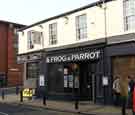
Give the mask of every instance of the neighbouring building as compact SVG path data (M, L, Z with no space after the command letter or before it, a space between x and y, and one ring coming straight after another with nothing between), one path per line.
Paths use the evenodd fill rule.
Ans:
M98 103L112 103L113 98L112 89L112 84L115 76L120 76L120 78L123 82L126 87L127 85L127 77L131 75L135 75L135 9L135 0L107 0L103 1L98 1L80 8L58 15L44 20L23 28L19 32L19 47L18 62L24 64L24 87L36 88L39 92L41 88L45 91L48 96L48 98L73 99L76 87L78 89L78 93L81 100L89 100Z
M11 86L22 85L23 77L23 66L20 65L22 64L17 64L17 60L18 44L18 39L17 30L23 27L26 27L23 25L14 23L1 20L0 21L0 87Z

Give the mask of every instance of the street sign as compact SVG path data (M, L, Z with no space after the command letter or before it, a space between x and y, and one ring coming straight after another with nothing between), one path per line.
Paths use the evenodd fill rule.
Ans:
M29 88L27 88L23 90L23 97L32 97L33 95L33 90Z

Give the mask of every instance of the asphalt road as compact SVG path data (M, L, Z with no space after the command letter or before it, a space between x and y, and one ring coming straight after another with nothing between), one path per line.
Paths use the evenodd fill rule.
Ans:
M81 114L70 113L64 112L60 112L56 111L48 110L42 108L38 108L29 106L22 105L8 104L4 104L0 103L0 115L79 115Z

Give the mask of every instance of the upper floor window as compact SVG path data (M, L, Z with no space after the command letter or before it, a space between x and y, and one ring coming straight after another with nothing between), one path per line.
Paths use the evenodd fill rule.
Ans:
M28 43L28 49L30 49L34 48L34 44L39 44L40 45L41 44L41 40L42 34L41 32L35 31L31 30L33 31L28 31L27 35Z
M57 44L57 23L52 23L54 24L49 24L49 44L52 45Z
M124 0L124 26L125 30L131 30L135 29L135 0Z
M77 40L83 39L87 38L87 23L86 14L78 16L76 18L76 36Z
M13 46L17 55L18 52L18 34L14 34L13 45Z
M14 54L14 56L15 54L14 59L17 60L18 49L19 43L18 45L18 40L19 38L17 32L17 28L14 28L13 31L13 40L12 44L13 42Z

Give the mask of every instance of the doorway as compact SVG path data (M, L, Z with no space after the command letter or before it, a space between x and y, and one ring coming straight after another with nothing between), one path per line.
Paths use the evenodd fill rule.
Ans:
M95 77L94 72L95 74L94 64L89 62L83 62L79 64L80 68L80 98L83 100L87 100L94 101L95 97L95 86L96 80L95 82Z

